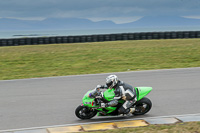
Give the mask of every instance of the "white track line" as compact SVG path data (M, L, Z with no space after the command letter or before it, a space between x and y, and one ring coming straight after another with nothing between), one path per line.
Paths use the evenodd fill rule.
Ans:
M0 80L0 82L11 81L31 80L45 79L49 79L64 78L79 77L95 76L102 75L117 74L121 74L132 73L136 73L151 72L156 72L165 71L169 71L184 70L191 70L200 69L200 67L191 67L189 68L182 68L166 69L162 69L150 70L134 71L119 72L105 73L91 74L75 75L62 76L48 77L35 78L21 79L5 80Z
M161 116L152 117L136 118L131 118L119 120L103 121L94 122L80 123L69 124L61 125L56 125L48 126L38 127L24 128L18 129L4 130L0 130L0 133L7 132L21 131L28 130L32 130L43 129L50 128L61 127L72 126L79 125L94 124L101 123L116 122L122 121L135 120L152 119L161 118L178 117L187 116L191 116L200 115L200 113L196 113L198 114L189 114L177 115Z

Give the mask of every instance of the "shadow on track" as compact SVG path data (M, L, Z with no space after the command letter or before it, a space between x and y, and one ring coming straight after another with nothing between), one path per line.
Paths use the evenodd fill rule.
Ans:
M149 114L145 114L147 115L135 116L98 116L91 119L81 120L80 119L75 122L79 123L83 123L94 122L94 123L103 122L116 121L120 121L130 119L134 120L135 119L140 119L141 117L141 119L145 117L153 117Z

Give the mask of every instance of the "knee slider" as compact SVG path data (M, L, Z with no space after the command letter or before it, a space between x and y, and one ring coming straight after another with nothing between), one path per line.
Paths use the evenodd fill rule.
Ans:
M119 103L118 102L117 100L112 100L114 101L111 101L107 104L110 106L115 106Z

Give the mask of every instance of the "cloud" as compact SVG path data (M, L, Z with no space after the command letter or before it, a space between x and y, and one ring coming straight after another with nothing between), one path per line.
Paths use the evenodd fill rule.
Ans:
M198 19L200 19L200 15L198 16L182 16L185 18Z
M131 17L108 17L104 18L102 17L98 17L94 18L96 17L91 18L87 18L90 20L96 22L104 20L110 20L117 24L122 24L136 21L142 18L141 16L135 16Z
M100 20L111 20L117 23L124 23L129 21L134 20L142 16L155 16L162 15L162 16L166 15L171 16L169 15L184 16L200 16L200 0L122 0L64 0L0 0L0 17L9 17L16 18L31 19L55 17L66 17L83 18L87 18L95 21Z

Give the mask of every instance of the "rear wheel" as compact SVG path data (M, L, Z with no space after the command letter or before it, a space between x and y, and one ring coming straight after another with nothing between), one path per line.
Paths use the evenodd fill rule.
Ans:
M148 111L149 113L150 108L151 110L152 105L151 101L147 98L145 97L143 98L137 102L136 103L134 106L135 106L135 112L132 114L137 115L143 115L147 113Z
M81 105L77 107L75 111L76 116L81 119L89 119L93 117L97 114L97 111L95 110L90 109L84 106L81 106Z

